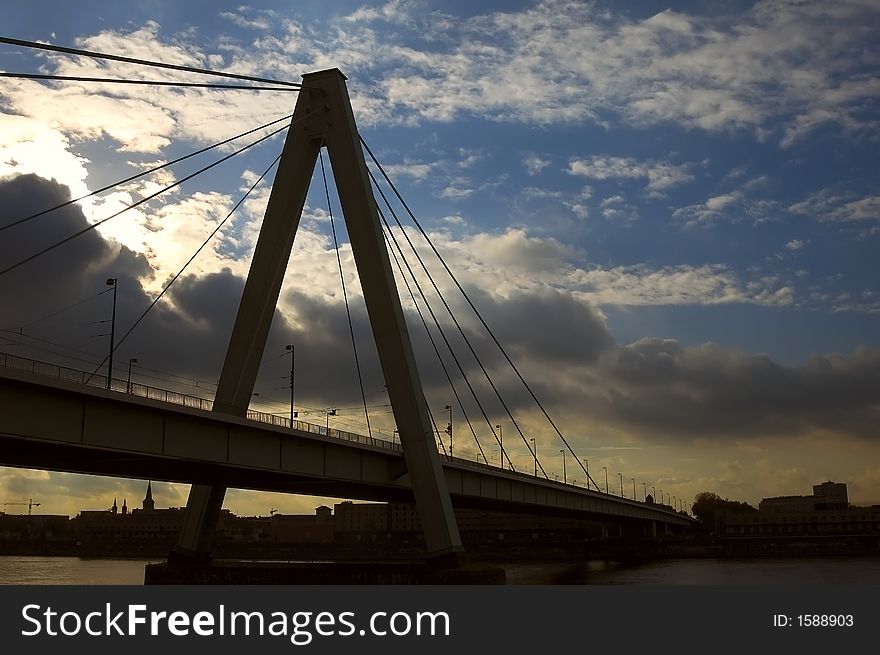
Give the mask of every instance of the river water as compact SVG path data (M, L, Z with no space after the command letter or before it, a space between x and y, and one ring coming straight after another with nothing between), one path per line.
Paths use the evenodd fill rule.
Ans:
M829 557L821 558L680 559L657 561L635 566L624 566L602 561L567 563L500 563L508 571L508 583L520 585L539 584L652 585L776 585L799 584L880 584L880 558L860 557ZM86 559L71 557L46 557L4 556L0 559L0 584L51 585L143 585L145 564L161 560L126 559Z

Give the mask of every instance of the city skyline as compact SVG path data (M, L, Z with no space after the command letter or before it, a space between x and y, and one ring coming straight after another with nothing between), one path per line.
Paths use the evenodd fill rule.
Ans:
M877 170L877 56L869 27L878 25L878 8L862 3L733 2L701 10L676 2L662 12L645 2L628 6L557 1L471 5L427 2L324 3L189 3L185 6L89 2L87 10L40 11L41 2L0 8L8 36L296 81L304 72L337 66L347 75L360 130L527 378L600 487L608 470L611 491L655 486L689 503L702 490L749 502L830 480L847 482L854 503L879 503L880 299L877 294L880 194L870 170ZM7 78L0 82L0 197L5 208L1 225L282 116L292 110L295 94L52 83ZM184 186L1 278L1 350L86 370L104 358L110 309L105 279L118 279L118 329L123 333L281 149L278 137ZM310 193L251 406L283 416L288 409L290 354L284 346L295 345L297 406L304 421L366 432L320 171ZM116 377L156 386L211 397L268 193L262 185L116 353ZM194 167L143 179L5 232L0 244L2 267L179 179ZM141 482L4 468L0 476L0 502L36 499L60 510L83 500L100 507ZM557 438L470 317L463 328L474 337L551 478L566 466ZM372 428L395 434L345 231L339 249L362 363ZM0 69L11 71L159 79L164 72L1 46ZM442 437L451 393L404 297L430 408ZM336 500L230 491L226 506L239 515L261 508L300 509ZM530 454L499 407L491 406L489 424L503 426L505 445L519 470L531 471ZM473 439L456 407L456 454L476 457ZM168 507L185 504L186 485L161 485ZM490 431L477 425L490 464L500 459ZM583 483L583 472L568 459L568 477ZM475 363L464 363L468 380L482 379ZM193 79L170 72L163 79Z

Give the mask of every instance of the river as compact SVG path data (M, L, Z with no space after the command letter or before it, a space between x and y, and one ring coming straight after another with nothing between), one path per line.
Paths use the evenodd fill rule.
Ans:
M684 585L869 584L880 584L880 558L862 557L827 557L821 558L678 559L657 561L633 566L624 566L602 561L575 563L501 563L508 570L508 584ZM160 560L128 559L87 559L72 557L49 557L3 556L0 560L0 585L143 585L145 564Z

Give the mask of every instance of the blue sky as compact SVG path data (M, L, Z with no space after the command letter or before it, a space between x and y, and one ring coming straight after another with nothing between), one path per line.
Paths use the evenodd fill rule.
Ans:
M167 2L5 3L0 9L5 35L298 81L300 73L336 66L345 72L362 133L468 285L486 292L486 313L511 323L510 339L564 423L599 460L607 448L629 448L607 465L648 479L663 480L684 499L704 489L751 501L777 493L800 493L826 478L849 481L853 498L880 502L875 420L880 294L878 155L878 8L874 2L793 2L629 3L559 1L514 3L348 2L173 3ZM0 85L1 175L38 173L75 189L93 189L145 164L171 158L288 113L294 95L196 92L66 86L4 80ZM102 229L102 237L142 258L150 267L131 269L145 297L152 294L281 147L277 139L187 187L186 191L125 223ZM316 312L338 308L324 202L320 191L312 194L295 252L310 262L305 277L291 265L289 296L282 295L280 333L305 339L304 298ZM226 268L234 279L244 276L265 193L192 268L194 288ZM10 71L97 71L95 63L1 48L0 67ZM547 325L559 328L558 339L573 345L561 372L538 335ZM213 318L179 299L167 308L186 325ZM87 220L98 220L125 195L82 206ZM205 364L175 361L181 373L210 378L215 371ZM649 372L667 370L666 399L647 383ZM314 406L335 402L329 389L312 390ZM835 391L842 388L861 403L834 405ZM642 377L634 381L625 374L630 357L640 362ZM131 74L133 69L110 63L101 74ZM780 405L761 414L768 393ZM143 335L139 353L158 337ZM820 463L791 452L814 452ZM673 412L703 423L673 420ZM671 415L650 417L659 405ZM574 412L579 395L591 399ZM157 79L161 71L133 73Z

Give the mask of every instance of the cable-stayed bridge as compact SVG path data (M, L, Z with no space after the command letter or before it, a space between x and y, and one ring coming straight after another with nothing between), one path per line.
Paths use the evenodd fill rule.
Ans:
M90 373L4 355L1 371L0 464L194 483L176 556L189 560L207 557L227 486L306 494L380 500L416 500L430 557L456 559L463 550L451 504L490 507L505 511L548 512L641 525L647 533L693 521L672 508L634 500L599 492L587 469L480 313L356 127L344 75L335 69L308 74L297 84L1 38L0 43L53 50L65 54L237 79L237 84L178 83L205 88L299 91L294 113L116 183L122 184L246 136L262 133L256 140L71 235L12 262L0 262L0 277L23 267L78 237L288 129L283 150L119 340L112 322L109 355ZM268 334L310 184L319 162L327 202L368 435L335 432L292 419L266 421L249 409ZM127 382L120 391L114 381L113 354L276 165L277 170L214 398L211 402ZM584 474L585 488L550 479L538 455L535 438L528 438L413 240L399 216L407 216L505 362L555 434L564 460L567 452ZM338 244L323 152L327 151L401 445L373 437ZM397 288L403 284L483 459L483 464L449 456L426 401ZM471 357L507 418L534 462L533 475L516 469L497 425L464 368L463 357ZM467 412L482 417L507 466L491 467ZM173 82L4 73L9 76L97 83L169 84ZM82 197L0 225L2 232L116 186L112 184ZM447 355L458 370L446 367Z

